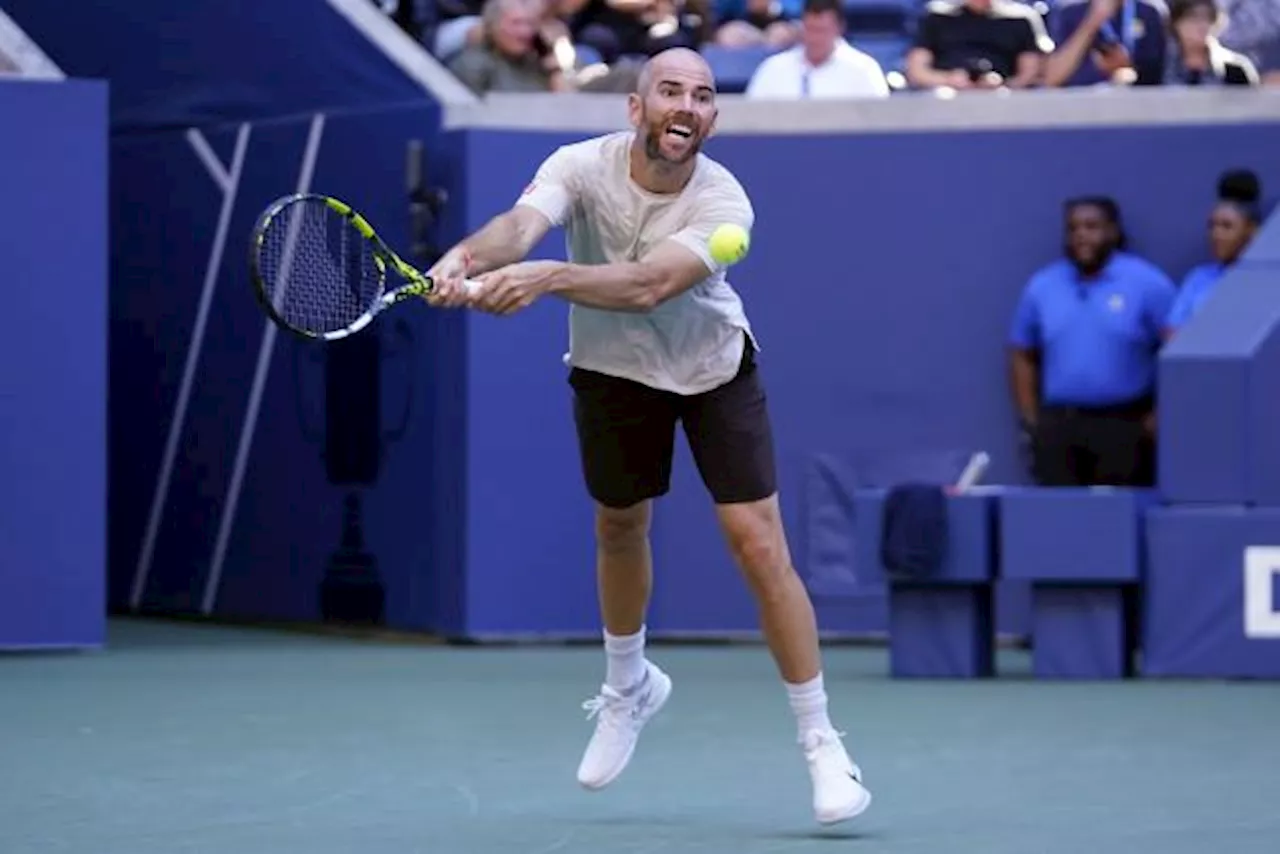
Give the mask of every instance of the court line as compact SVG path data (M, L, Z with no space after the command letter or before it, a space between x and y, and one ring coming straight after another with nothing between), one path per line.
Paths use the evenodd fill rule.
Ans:
M254 375L226 499L223 503L214 550L202 597L201 610L204 615L210 614L214 606L221 580L227 547L241 492L247 462L251 449L268 371L273 354L277 328L272 321L266 319ZM313 116L299 172L296 193L305 193L310 191L326 118L322 112ZM284 249L283 263L274 285L273 304L278 299L279 291L286 279L292 261L299 219L295 217L291 222Z
M172 478L173 470L191 396L197 364L201 354L213 297L222 263L230 222L235 205L250 133L250 124L240 124L230 170L222 165L201 133L193 128L187 132L187 139L215 182L223 192L223 200L207 265L195 322L186 357L178 395L171 420L143 540L132 582L129 603L131 610L138 610L150 573L156 544Z

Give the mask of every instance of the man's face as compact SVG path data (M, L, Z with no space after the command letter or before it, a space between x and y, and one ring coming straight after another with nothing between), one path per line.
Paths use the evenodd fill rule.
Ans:
M696 156L705 140L712 132L717 114L713 81L705 64L693 57L678 57L654 65L646 92L631 96L630 107L632 125L643 135L646 153L650 159L675 164L684 163Z
M1230 205L1219 205L1212 214L1209 223L1209 235L1211 250L1215 258L1222 263L1227 264L1233 263L1245 249L1253 235L1254 226L1242 212Z
M531 51L538 21L537 11L533 3L510 3L501 12L491 33L491 38L497 50L506 56L521 57Z
M1110 222L1104 211L1094 205L1075 205L1068 213L1066 227L1067 254L1080 268L1087 270L1095 270L1100 268L1114 247L1117 238L1115 226Z
M803 15L801 25L801 39L806 59L810 65L821 65L832 55L838 40L842 37L842 21L833 11L823 11Z

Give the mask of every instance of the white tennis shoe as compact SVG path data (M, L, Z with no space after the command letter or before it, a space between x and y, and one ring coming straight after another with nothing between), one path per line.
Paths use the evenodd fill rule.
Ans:
M642 728L666 703L672 691L672 679L652 662L646 662L646 673L638 685L624 694L604 684L599 695L583 704L589 719L596 718L596 728L582 758L578 771L578 781L586 789L597 790L609 785L624 771L632 757Z
M813 808L818 822L825 825L852 819L865 811L870 806L871 794L862 783L862 771L851 760L842 742L840 733L830 730L813 730L803 735L801 742L808 765L813 788Z

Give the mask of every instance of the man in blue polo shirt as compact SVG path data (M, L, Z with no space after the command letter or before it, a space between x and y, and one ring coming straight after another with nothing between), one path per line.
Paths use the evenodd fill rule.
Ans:
M1175 286L1167 275L1152 264L1124 250L1125 242L1117 205L1107 197L1070 200L1066 206L1066 257L1039 270L1028 282L1015 313L1010 334L1012 390L1024 431L1031 443L1034 479L1043 486L1149 486L1154 478L1154 396L1157 353L1165 320L1175 297Z

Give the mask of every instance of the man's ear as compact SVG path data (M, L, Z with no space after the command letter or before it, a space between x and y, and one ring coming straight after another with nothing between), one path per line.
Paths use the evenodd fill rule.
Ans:
M642 111L642 102L640 96L634 92L627 95L627 108L629 121L633 128L639 128L641 125Z
M711 138L717 132L718 108L712 115L706 134L706 138Z

